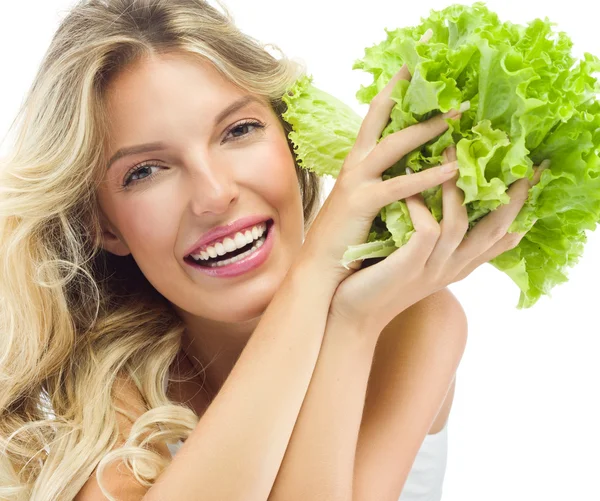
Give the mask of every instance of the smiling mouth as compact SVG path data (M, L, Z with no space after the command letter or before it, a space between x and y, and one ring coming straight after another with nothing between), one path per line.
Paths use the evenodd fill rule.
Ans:
M251 242L240 248L233 251L227 252L223 255L212 258L199 260L194 259L190 254L183 259L190 264L198 266L209 267L214 267L219 263L228 260L230 260L245 253L249 255L256 251L256 249L250 252L256 245L259 241L263 244L267 237L273 225L273 220L269 219L266 223L266 230L260 238ZM242 259L246 257L245 255ZM241 259L236 260L240 261Z

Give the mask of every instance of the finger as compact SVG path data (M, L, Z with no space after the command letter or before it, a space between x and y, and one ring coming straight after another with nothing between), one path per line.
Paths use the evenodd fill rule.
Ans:
M446 131L448 127L446 119L450 118L455 119L460 117L461 113L469 109L470 104L468 101L461 104L459 110L451 110L446 113L438 115L425 121L411 126L396 132L385 137L367 156L361 164L365 164L361 168L367 177L372 178L381 177L383 172L407 154L440 135Z
M370 104L369 110L362 123L354 146L348 156L352 162L357 162L362 160L376 145L383 131L390 119L391 112L396 103L391 97L393 91L399 81L404 80L410 81L411 75L405 63L401 68L390 80L386 85L372 100ZM429 28L421 38L420 41L426 43L431 37L433 33Z
M425 204L419 199L420 195L408 197L405 201L407 205L412 223L415 231L410 237L407 243L386 258L389 262L389 266L395 269L399 266L404 266L409 265L411 270L423 269L431 253L435 247L440 234L440 229L439 225Z
M529 195L530 186L539 182L542 172L550 165L549 161L544 161L536 170L531 181L526 177L518 180L511 185L507 192L510 198L510 202L489 213L470 230L466 238L461 244L455 253L465 262L469 262L507 236L508 229L520 212Z
M453 250L459 245L468 229L469 223L467 209L464 203L465 197L464 193L456 184L459 178L459 172L456 172L453 177L445 181L442 185L442 207L443 215L441 223L442 230L446 229L446 233L451 239L454 234L461 233L460 238ZM457 162L456 146L451 146L444 151L443 158L448 162ZM447 238L443 233L444 240Z
M411 236L408 242L403 246L401 251L392 253L388 258L390 261L389 265L393 267L397 266L399 260L404 264L408 259L414 270L424 266L440 235L440 226L425 203L421 193L418 192L410 196L407 196L405 200L415 232ZM406 168L408 174L412 172L410 168ZM409 177L416 177L413 172ZM405 180L407 176L402 176Z
M508 233L499 241L495 243L492 247L482 254L474 259L466 265L464 265L462 269L452 281L451 284L462 280L480 266L499 256L505 252L514 248L518 245L526 233L516 233Z
M385 127L389 121L391 112L396 103L390 96L397 83L401 80L410 80L411 76L405 63L405 65L392 78L380 92L374 97L370 103L368 112L363 120L354 146L348 156L355 163L360 162L376 145Z
M549 168L551 164L550 160L547 159L541 162L541 163L535 170L533 178L529 182L530 187L534 186L536 184L540 181L542 174L545 169Z
M445 162L446 163L454 161L458 160L457 159L456 147L455 145L451 145L444 150L443 154L443 158Z
M425 202L420 190L418 192L408 196L404 199L412 219L413 213L423 215L425 210L431 217L431 214L425 203ZM409 175L414 174L414 171L408 167L406 169L406 174Z
M446 220L446 225L452 224L453 227L457 225L461 227L468 224L468 216L466 206L463 205L464 201L464 192L456 186L459 176L458 170L453 176L442 184L442 202L443 216L441 224ZM456 162L458 166L457 159L456 148L454 145L449 147L444 151L443 156L445 163Z
M346 269L357 271L357 270L361 269L363 261L365 261L363 259L359 259L354 261L346 265Z
M461 243L468 229L469 225L468 215L466 205L464 205L464 192L456 185L459 175L457 171L454 176L446 181L442 185L442 198L443 216L440 222L441 234L431 255L426 265L430 270L441 270L454 252ZM453 145L445 150L443 156L446 161L456 161L456 148Z
M433 187L441 184L456 174L457 162L452 163L430 168L420 172L414 173L409 176L404 175L396 176L387 180L374 183L370 189L371 204L380 208L394 202L422 192ZM453 169L447 172L443 172L445 168Z

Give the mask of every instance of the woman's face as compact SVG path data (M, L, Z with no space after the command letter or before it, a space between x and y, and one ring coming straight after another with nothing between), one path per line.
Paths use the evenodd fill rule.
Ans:
M225 322L242 322L259 316L269 303L301 247L304 235L302 201L293 161L284 131L271 107L265 101L243 100L251 96L222 77L210 64L179 55L172 54L142 60L128 67L112 80L107 90L106 103L110 126L107 158L113 158L120 149L155 143L149 150L121 156L110 162L98 192L103 225L104 249L118 255L131 254L148 281L183 314ZM262 254L263 263L235 276L212 275L206 270L221 270L193 265L188 255L202 236L215 227L229 224L253 216L273 222L267 241L257 252ZM224 111L241 100L243 105L224 115Z

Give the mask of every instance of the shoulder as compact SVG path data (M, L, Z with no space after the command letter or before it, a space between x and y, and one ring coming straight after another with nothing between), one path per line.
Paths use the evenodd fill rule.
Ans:
M467 335L467 315L457 297L446 287L419 301L395 317L383 330L380 339L388 339L401 331L405 332L411 328L421 328L443 324L445 328L444 333L449 336L454 335L461 338Z
M444 288L416 303L393 319L380 334L374 353L368 384L363 419L365 425L384 434L384 423L395 423L397 436L394 444L401 442L407 431L419 426L422 420L434 419L433 408L440 405L453 380L467 343L467 318L460 302L448 289Z
M136 385L131 379L120 375L116 380L113 389L113 398L118 428L118 439L113 450L123 446L134 423L147 409L146 403ZM103 472L103 484L108 491L114 494L119 494L119 500L138 500L147 492L147 488L141 485L124 465L122 461L113 461ZM106 499L99 486L96 478L97 468L94 468L92 473L73 501L98 501ZM166 443L154 446L153 450L165 458L170 460L172 456Z
M388 384L392 376L400 378L403 372L416 363L428 365L423 356L430 361L436 358L453 359L460 359L466 347L468 327L466 313L458 300L448 288L444 288L416 303L395 317L382 331L376 345L369 384L375 387Z

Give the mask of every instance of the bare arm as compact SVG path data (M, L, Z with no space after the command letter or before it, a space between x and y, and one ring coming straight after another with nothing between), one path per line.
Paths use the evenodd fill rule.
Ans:
M329 318L322 347L310 385L269 501L321 500L342 501L369 499L397 499L416 454L448 388L446 383L453 375L464 349L466 333L464 313L459 303L446 287L400 313L381 333L358 331L356 326L341 320Z
M274 483L310 382L322 343L331 299L335 290L314 268L295 265L290 271L262 318L220 391L170 464L143 498L147 501L195 501L200 498L204 501L265 501Z
M266 501L275 481L312 377L323 340L330 304L337 285L335 279L327 280L328 274L303 261L295 262L272 300L221 389L175 456L150 489L146 490L130 474L120 471L116 462L104 474L105 486L122 501L213 501ZM77 496L77 501L107 501L96 482L95 471ZM122 398L129 404L141 398L130 383ZM156 451L167 458L171 455L165 445ZM132 423L121 423L125 436Z
M373 367L370 377L356 455L353 501L364 501L375 499L383 501L397 500L400 496L416 456L426 435L439 412L452 384L466 345L467 337L467 319L461 305L449 290L445 288L413 305L395 318L381 335L375 353Z
M296 261L282 283L223 386L179 451L148 492L132 478L111 470L105 478L107 487L114 487L122 500L169 501L212 501L266 501L273 486L309 385L321 347L330 305L337 283L325 273L302 261ZM90 478L77 497L78 501L105 501L94 478ZM165 447L158 452L164 455L169 454Z
M309 388L274 486L268 501L341 500L346 501L351 499L354 460L368 379L377 339L375 335L358 331L356 325L350 325L345 321L329 317L323 343Z

